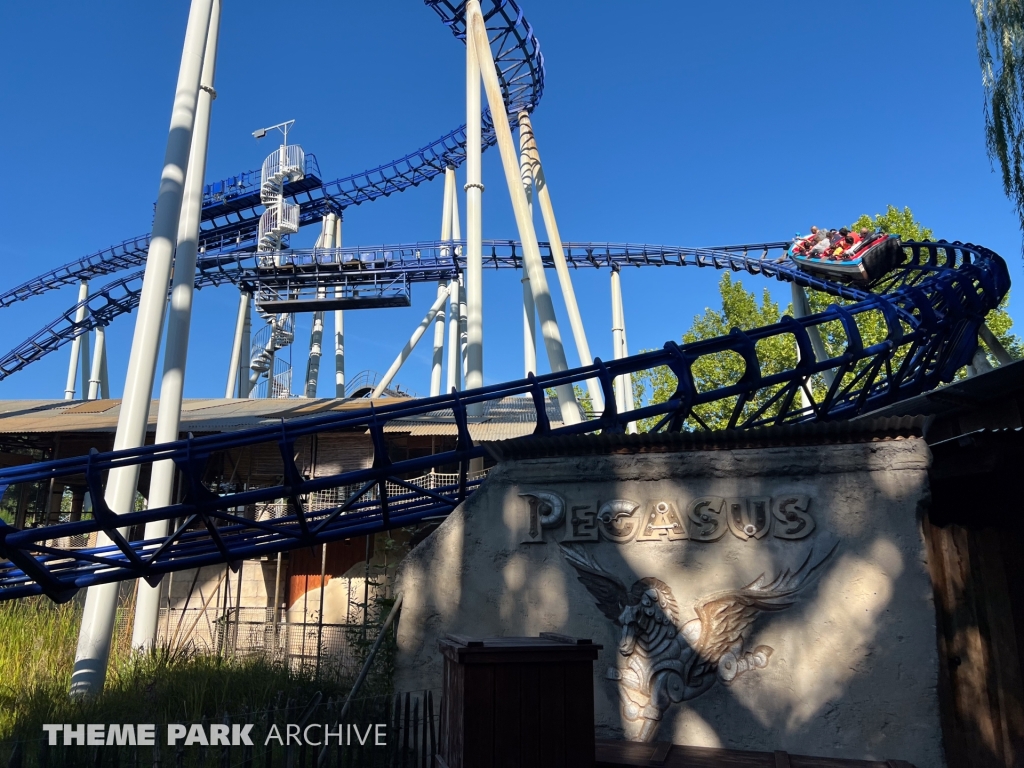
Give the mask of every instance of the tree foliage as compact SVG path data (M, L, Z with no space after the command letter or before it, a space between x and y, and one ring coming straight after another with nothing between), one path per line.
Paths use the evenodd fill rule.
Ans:
M1014 204L1024 230L1024 4L1017 0L972 0L977 23L977 44L985 98L984 110L986 143L989 158L999 163L1005 193Z
M724 272L719 284L721 309L707 307L703 313L694 317L692 326L681 338L687 344L728 334L734 328L748 330L779 322L782 313L767 289L763 289L760 300L729 272ZM699 357L692 367L697 391L709 391L737 383L746 369L741 357L732 351ZM884 214L862 215L851 225L851 229L875 229L900 236L906 240L930 240L934 238L933 231L915 220L910 208L899 209L890 205ZM676 391L677 379L668 368L663 367L633 374L634 399L636 403L659 403L667 401ZM797 352L791 337L782 335L758 341L757 350L762 375L766 376L794 368L797 362ZM1024 344L1011 332L1012 320L1006 310L1008 295L997 309L987 314L987 325L1014 358L1024 357ZM727 399L695 407L692 428L725 429L737 399ZM864 345L871 346L888 338L888 328L882 312L875 310L856 314L856 323ZM835 320L817 325L829 357L838 357L846 349L847 337L841 321ZM808 291L810 311L815 314L826 310L832 304L845 302L822 292ZM766 404L779 389L762 390L744 407L744 414L751 414ZM824 377L817 375L809 383L811 391L816 399L824 394L826 387ZM907 350L896 349L891 362L893 370L897 368ZM658 420L648 419L638 425L642 432L652 429ZM764 412L771 416L780 403L775 403ZM784 312L792 315L792 305L788 305ZM846 374L849 378L857 374L855 370Z
M721 309L706 308L703 314L695 316L691 328L682 337L683 344L687 344L728 334L732 328L750 329L778 322L781 316L779 304L773 300L767 288L763 289L760 302L755 294L744 289L742 282L734 279L730 272L724 272L719 285ZM693 364L692 371L698 392L705 392L735 384L745 372L744 360L736 352L727 351L701 357ZM663 367L634 374L634 402L660 403L668 400L675 391L678 381L668 368ZM794 368L796 361L796 348L784 337L772 337L758 342L757 350L763 376ZM705 425L708 429L725 429L737 399L726 399L697 406L693 412L699 421L695 426ZM766 403L775 391L763 391L751 400L745 410L758 408ZM649 419L637 426L643 431L651 429L656 422ZM792 313L791 305L784 311Z
M914 219L911 209L905 207L901 210L889 204L885 214L877 214L873 217L866 214L861 215L849 228L855 231L866 229L882 231L888 234L895 234L900 236L902 240L912 240L921 241L934 239L933 230L922 225Z

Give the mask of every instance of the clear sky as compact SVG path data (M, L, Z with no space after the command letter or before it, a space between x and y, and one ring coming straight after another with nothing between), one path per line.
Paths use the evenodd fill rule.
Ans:
M984 244L1006 257L1015 283L1022 275L1021 232L984 151L982 94L970 0L888 0L697 3L522 0L546 58L548 86L533 121L563 239L699 246L784 239L812 224L840 226L891 204L908 207L940 237ZM9 168L0 194L5 232L0 241L3 290L55 266L149 231L188 8L186 0L153 2L55 0L47 3L0 3L2 136ZM251 138L253 129L294 117L293 140L317 156L325 179L338 178L398 158L464 123L464 49L422 2L224 1L208 174L210 181L258 167L275 144ZM718 303L716 273L650 269L622 275L630 349L651 348L680 337L696 314ZM439 237L442 187L439 181L345 213L345 245L413 242ZM186 388L187 397L222 396L238 294L233 288L198 292ZM349 312L347 318L347 371L385 370L436 295L434 285L420 285L409 309ZM485 275L485 379L490 384L523 374L519 276L493 272ZM3 310L3 352L13 347L74 303L76 288L69 287ZM576 286L594 354L611 357L609 273L578 274ZM60 398L63 393L69 346L0 383L1 398ZM484 238L515 238L516 231L496 149L484 155ZM135 315L117 320L108 332L112 395L121 393ZM428 391L429 335L397 380L423 395ZM299 319L294 355L297 382L305 369L310 315ZM319 394L334 394L328 353ZM1011 313L1024 324L1024 291L1011 302ZM789 292L771 282L775 295L786 304ZM309 229L293 241L301 246L316 236ZM747 276L743 284L760 289L763 280Z

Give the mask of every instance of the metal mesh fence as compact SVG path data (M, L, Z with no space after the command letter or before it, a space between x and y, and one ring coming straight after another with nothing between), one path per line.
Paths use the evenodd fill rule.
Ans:
M157 644L174 649L190 648L199 652L218 654L231 657L261 656L282 662L295 671L302 669L342 677L356 674L359 663L354 647L368 629L361 624L274 621L273 609L255 608L231 608L225 614L197 607L181 609L160 609Z
M359 483L314 492L303 497L304 510L308 513L313 513L323 510L330 510L339 507L358 493L362 487ZM285 517L295 514L288 500L282 499L256 504L254 509L249 512L257 521L268 521ZM445 473L431 472L424 475L406 480L411 485L430 490L456 485L459 481L459 475L455 473ZM392 482L385 482L387 493L391 496L399 496L410 492L408 488ZM467 483L484 478L489 470L484 469L467 473ZM361 498L366 501L372 501L379 498L379 489L375 487L368 490Z

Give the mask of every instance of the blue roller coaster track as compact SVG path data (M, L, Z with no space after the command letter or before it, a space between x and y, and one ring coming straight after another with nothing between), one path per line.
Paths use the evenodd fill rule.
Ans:
M645 419L657 431L707 430L707 408L714 405L734 430L849 418L911 397L948 381L974 357L980 325L1010 289L1004 260L979 245L944 242L905 243L905 263L869 285L853 286L808 275L783 257L784 242L699 249L602 243L567 244L565 253L572 268L707 267L749 272L825 292L841 300L821 313L686 345L669 342L664 349L563 372L442 396L292 420L276 425L115 452L99 453L0 470L0 492L13 485L51 481L88 487L93 503L93 519L22 530L0 523L0 600L40 594L62 602L89 585L140 578L155 584L165 573L243 559L409 525L448 514L480 484L467 472L471 462L484 456L488 448L473 439L472 406L516 396L532 403L536 435L624 432L628 423ZM361 248L285 252L287 268L257 266L253 247L259 207L254 175L248 172L207 186L203 220L204 252L197 266L197 288L227 283L264 286L294 294L327 282L370 286L443 280L464 269L458 241ZM394 163L325 184L311 155L306 180L286 191L300 205L303 224L318 221L324 213L378 199L429 180L465 159L465 132L463 127ZM534 109L543 92L544 70L538 44L518 5L510 0L484 0L486 18L509 114ZM87 300L86 321L75 323L76 306L0 359L0 379L9 376L95 326L104 325L137 306L142 272L133 272L102 287ZM157 461L174 461L185 497L177 504L118 515L103 504L105 476L113 468L150 465ZM373 466L327 477L304 478L294 461L296 441L339 429L370 434L374 450ZM82 280L110 274L143 264L149 238L140 237L61 267L0 295L0 307ZM393 420L427 416L454 420L458 437L454 449L418 459L391 460L384 431ZM259 489L220 484L216 470L225 453L273 442L281 458L281 481ZM550 422L545 397L547 389L598 379L607 404L604 412L573 426ZM617 412L612 387L614 378L663 367L671 371L678 385L668 401ZM692 373L699 358L733 352L744 361L744 373L727 387L707 388ZM798 364L784 371L765 365L763 340L786 336L800 351ZM485 263L497 269L522 269L521 246L512 240L485 242ZM837 324L846 343L828 359L815 359L810 336L821 324ZM458 39L464 36L461 3L426 0ZM408 480L430 469L458 466L457 480L444 487L427 487ZM171 521L169 536L131 541L126 531L156 520ZM870 312L882 316L886 338L865 342L860 329ZM254 505L284 500L287 515L266 521L253 514ZM66 546L71 537L99 534L101 545L84 550ZM330 507L310 503L313 493L344 488ZM484 143L495 142L487 122Z
M706 430L700 407L714 403L728 407L730 429L748 429L771 425L847 418L918 394L948 380L975 355L979 325L1010 288L1004 261L987 249L963 243L908 243L908 262L867 289L838 285L803 274L788 263L739 253L634 248L634 263L694 263L790 280L854 300L851 305L832 304L825 312L797 319L786 316L778 324L686 345L669 342L663 350L472 391L370 408L356 413L315 416L273 426L134 449L59 460L0 471L0 486L56 480L87 486L94 501L94 519L24 530L0 524L0 552L10 563L0 566L0 600L43 593L55 600L69 599L78 589L94 584L142 577L154 582L167 572L242 559L408 525L449 513L480 482L468 480L469 462L484 455L486 447L473 441L468 406L509 397L532 397L537 435L623 432L628 422L653 418L655 431ZM174 461L186 491L181 503L117 516L102 503L104 476L115 467L150 465L159 460ZM374 450L373 467L312 479L303 477L294 463L296 441L312 434L356 429L371 434ZM384 432L390 421L436 413L454 419L459 438L455 449L411 460L391 461ZM283 465L280 483L259 489L227 490L211 482L210 471L225 451L275 442ZM551 426L544 391L568 383L577 384L596 378L600 381L607 405L604 414L577 425ZM662 366L669 368L679 383L670 400L617 413L611 384L615 377ZM703 356L734 352L746 363L742 377L728 386L703 391L693 375L693 364ZM795 368L765 375L759 341L780 336L789 336L801 351ZM815 361L810 331L827 322L839 322L846 340L845 350L834 357ZM406 480L411 475L454 464L459 466L459 480L443 488L424 488ZM120 530L157 520L172 521L173 534L156 540L129 541ZM857 321L868 312L880 312L888 330L885 340L865 346ZM272 521L261 521L237 510L284 499L291 513ZM306 501L319 490L355 487L342 503L325 509L309 509ZM79 551L61 545L61 540L101 532L112 544ZM834 375L824 394L810 383L828 371Z

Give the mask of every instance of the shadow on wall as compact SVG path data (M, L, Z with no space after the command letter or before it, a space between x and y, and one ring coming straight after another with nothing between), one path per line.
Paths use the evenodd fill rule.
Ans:
M442 676L437 640L448 632L473 636L532 635L548 630L591 638L605 647L595 667L595 709L601 736L864 759L904 759L919 765L942 764L936 677L935 621L918 514L927 492L928 453L923 441L913 439L878 443L525 460L500 464L479 491L403 561L397 588L405 594L396 683L402 689L438 687Z

